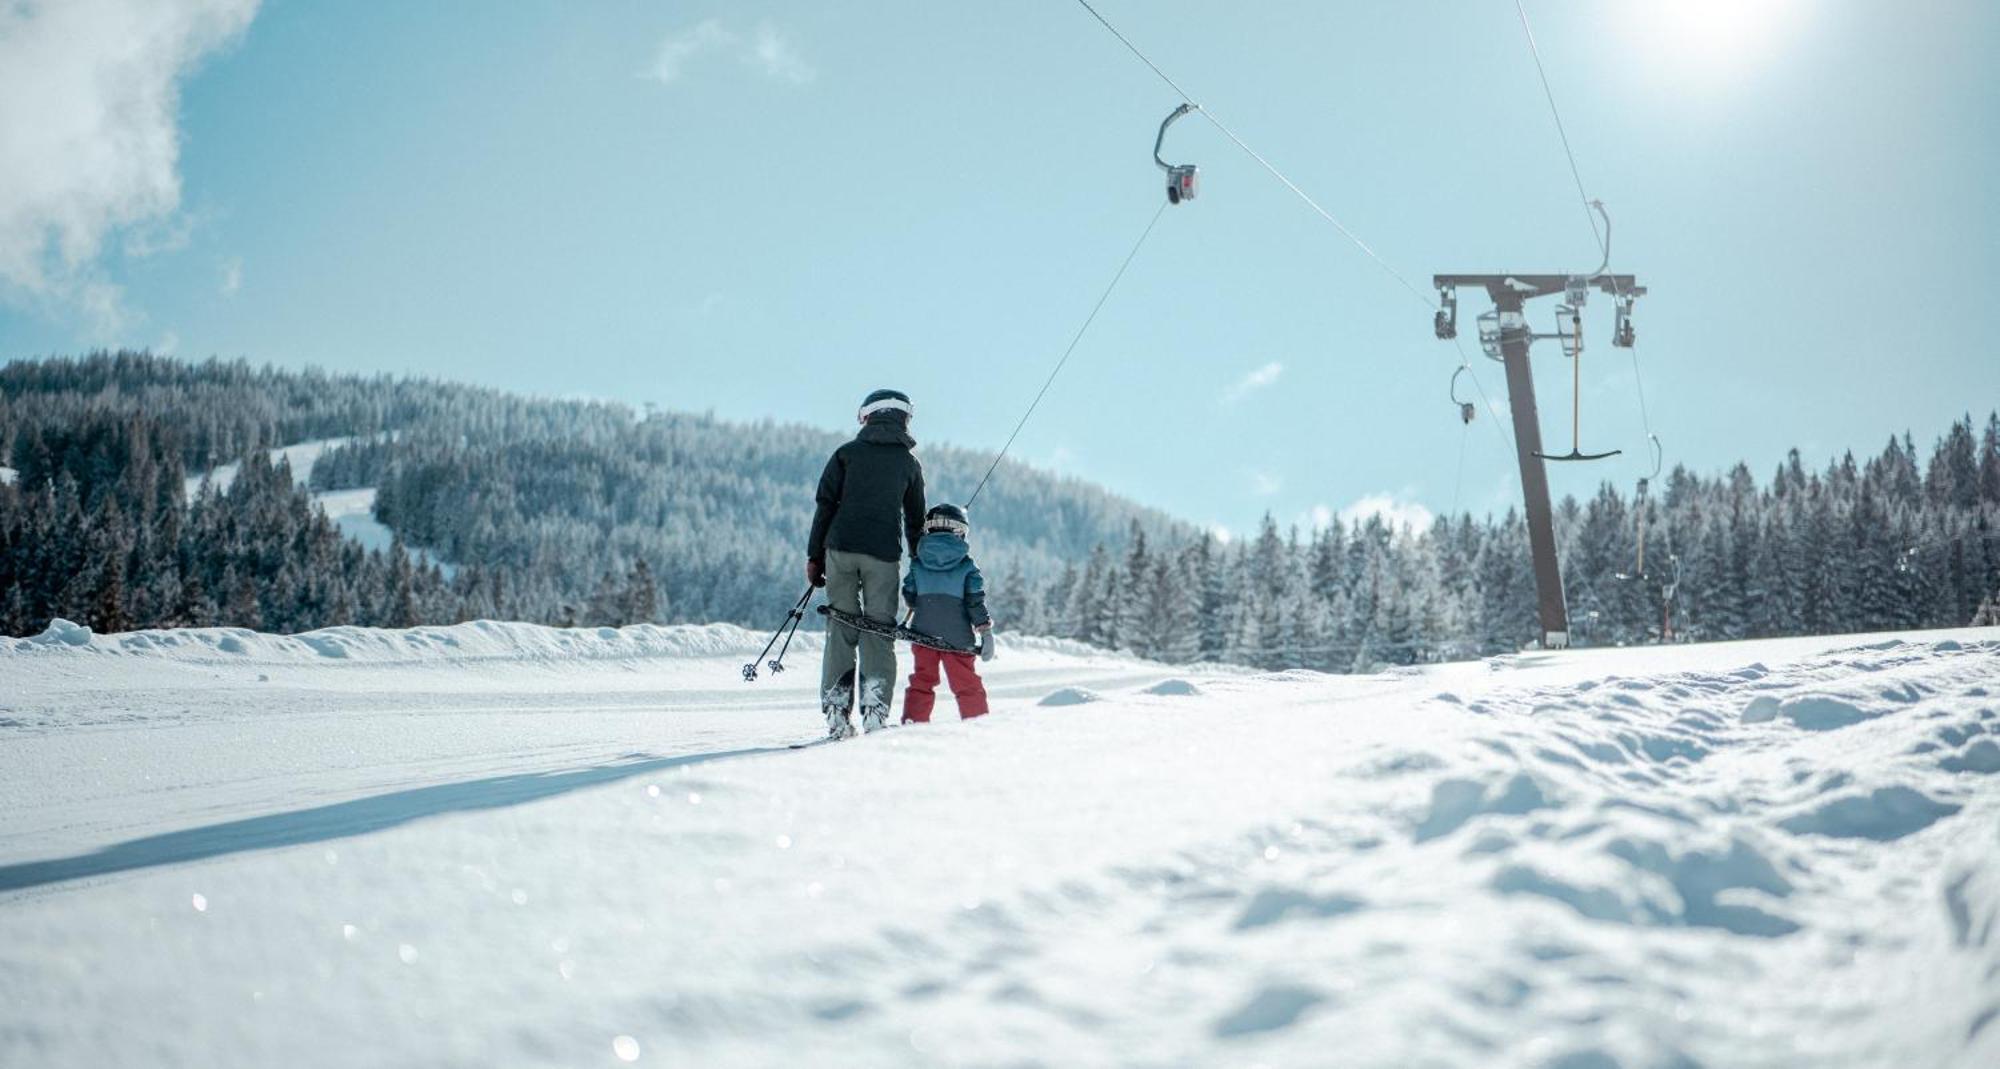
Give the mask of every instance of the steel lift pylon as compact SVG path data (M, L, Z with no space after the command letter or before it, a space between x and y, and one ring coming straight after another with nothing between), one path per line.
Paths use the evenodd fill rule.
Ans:
M1565 648L1569 643L1570 627L1553 532L1552 510L1545 460L1595 460L1612 454L1583 454L1575 442L1570 455L1549 455L1543 449L1529 355L1532 342L1539 338L1560 338L1572 359L1581 359L1581 329L1538 335L1529 328L1525 312L1527 302L1538 297L1563 294L1566 303L1557 311L1560 328L1578 323L1585 298L1593 287L1610 295L1618 302L1612 341L1618 347L1631 348L1635 338L1630 317L1633 301L1646 292L1632 275L1501 274L1438 274L1432 279L1441 296L1434 329L1441 340L1456 337L1457 286L1482 287L1493 302L1493 311L1479 315L1480 341L1487 355L1504 365L1522 487L1544 648Z

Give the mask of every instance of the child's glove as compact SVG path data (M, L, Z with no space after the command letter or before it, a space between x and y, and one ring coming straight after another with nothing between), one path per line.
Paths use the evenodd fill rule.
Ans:
M991 627L980 630L979 656L982 661L992 661L996 655L995 639Z

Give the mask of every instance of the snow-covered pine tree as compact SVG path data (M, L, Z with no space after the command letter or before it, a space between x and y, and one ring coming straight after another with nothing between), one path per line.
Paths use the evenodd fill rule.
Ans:
M385 576L384 626L395 628L408 628L418 626L421 622L415 596L413 568L407 548L398 533L393 539Z
M1980 627L1991 626L2000 626L2000 588L1987 595L1970 622L1970 626Z
M1228 607L1230 598L1222 557L1225 551L1211 534L1204 532L1197 540L1189 563L1188 576L1199 598L1197 624L1200 659L1209 662L1221 660L1225 656L1228 646Z
M989 582L987 592L988 606L996 621L1004 621L1003 626L1020 634L1047 634L1039 592L1030 586L1018 562L1013 560L1008 566L997 587Z
M1982 436L1979 454L1979 475L1980 499L1987 508L2000 508L2000 412L1989 413L1989 418Z
M644 558L637 558L626 578L621 614L625 623L655 623L659 614L659 594L657 582L650 566Z
M1977 445L1974 438L1970 415L1962 421L1955 421L1934 449L1925 480L1925 491L1932 505L1936 508L1968 511L1976 509L1980 500L1981 476Z
M623 615L624 593L620 581L613 571L607 568L602 573L587 602L583 622L586 627L617 627L624 623Z
M1112 607L1103 603L1110 592L1110 574L1112 570L1105 547L1100 543L1094 548L1084 569L1072 586L1068 600L1065 624L1066 637L1101 646L1110 646L1107 623L1107 612Z
M1145 656L1170 663L1193 662L1199 656L1199 642L1193 610L1199 592L1191 593L1183 575L1185 553L1173 554L1155 554L1151 562L1151 572L1142 588L1144 609L1149 621L1150 647L1143 652Z
M1123 570L1107 557L1099 573L1099 586L1091 598L1092 616L1088 625L1092 643L1108 649L1127 650L1131 648L1130 641L1120 630L1122 616L1125 610L1126 592Z
M100 567L97 587L93 599L93 610L89 618L89 626L101 633L118 633L132 630L132 623L126 607L125 563L122 554L110 554Z
M1119 582L1122 595L1114 599L1112 615L1118 647L1148 658L1157 657L1159 617L1153 602L1154 576L1153 559L1149 554L1144 530L1135 519L1128 535L1128 548Z

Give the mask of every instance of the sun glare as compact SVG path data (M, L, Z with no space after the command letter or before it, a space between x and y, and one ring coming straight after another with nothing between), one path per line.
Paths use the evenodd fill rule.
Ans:
M1636 48L1652 62L1646 64L1671 77L1714 83L1737 81L1768 65L1785 44L1788 26L1796 24L1801 13L1802 0L1669 0L1626 6Z

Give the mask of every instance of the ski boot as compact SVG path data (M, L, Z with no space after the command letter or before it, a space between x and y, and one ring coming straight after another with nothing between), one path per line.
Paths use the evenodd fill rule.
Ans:
M822 709L827 725L827 739L838 740L854 737L857 733L852 715L853 691L851 683L845 680L840 684L823 692Z
M889 710L889 700L881 691L880 687L871 683L863 688L861 698L861 720L864 731L870 733L883 729L887 726Z

